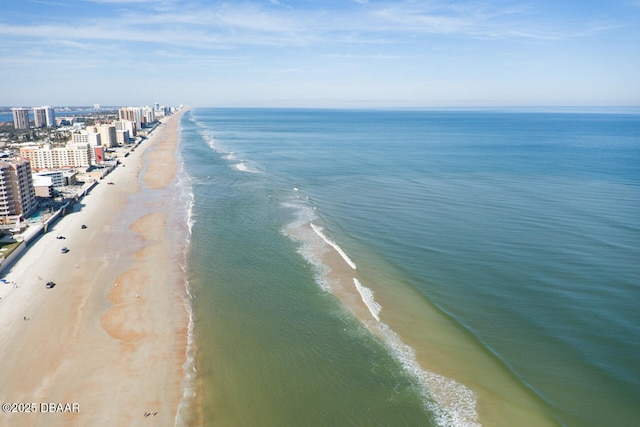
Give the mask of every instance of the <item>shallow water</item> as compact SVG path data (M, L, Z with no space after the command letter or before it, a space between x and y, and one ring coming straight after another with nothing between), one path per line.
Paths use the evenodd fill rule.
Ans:
M633 400L640 394L639 342L640 318L633 306L639 295L640 203L640 118L635 114L535 113L476 111L376 111L196 109L182 117L181 153L188 179L183 184L193 195L192 232L188 271L192 286L200 402L206 424L231 425L454 425L515 425L563 424L568 425L633 425L640 413ZM310 227L322 228L324 238Z

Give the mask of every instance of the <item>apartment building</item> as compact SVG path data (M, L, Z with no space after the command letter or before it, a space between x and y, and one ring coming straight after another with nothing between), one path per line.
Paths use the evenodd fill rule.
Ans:
M97 133L95 128L92 128L91 131L86 131L74 132L72 135L72 144L88 144L93 146L102 144L101 134Z
M29 111L27 108L17 107L16 108L12 108L14 124L14 129L30 129L29 116Z
M30 216L37 208L37 204L35 192L32 179L30 163L27 159L16 159L12 161L0 161L0 224L14 224Z
M142 109L139 107L124 107L119 109L119 119L129 121L135 123L136 129L142 129L143 120Z
M120 120L114 122L115 128L116 128L116 132L120 131L124 131L128 133L127 138L127 140L136 136L137 134L137 129L134 122L127 120Z
M33 109L35 127L38 128L46 127L46 112L44 109L35 107Z
M116 132L116 126L113 124L101 124L97 126L97 130L101 138L101 143L104 147L109 148L116 146L118 144Z
M39 107L34 107L33 109L35 125L36 128L43 127L55 127L56 125L54 108L49 106L43 106Z
M92 152L92 147L87 143L72 143L64 147L52 147L51 144L45 144L41 147L29 146L20 148L20 157L27 159L31 162L31 168L35 171L80 168L84 168L88 167L92 164L91 159L96 156Z

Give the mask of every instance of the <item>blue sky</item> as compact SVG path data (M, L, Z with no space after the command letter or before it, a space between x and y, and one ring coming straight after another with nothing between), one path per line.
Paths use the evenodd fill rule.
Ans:
M406 0L375 0L307 1L277 0L226 2L199 0L1 0L0 5L0 105L111 105L184 104L198 106L412 107L640 105L640 0L488 0L484 1Z

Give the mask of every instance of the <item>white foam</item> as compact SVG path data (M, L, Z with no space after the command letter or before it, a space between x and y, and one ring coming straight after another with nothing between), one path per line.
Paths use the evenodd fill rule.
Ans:
M195 202L195 196L192 190L188 194L186 223L188 230L188 240L190 241L192 233L192 229L195 222L193 211Z
M415 351L409 346L402 342L399 336L384 323L379 323L379 329L383 336L386 343L390 346L393 356L400 362L404 369L420 382L425 393L424 400L426 408L434 414L436 425L443 427L480 427L481 425L478 421L478 414L476 409L477 397L473 391L452 379L425 370L420 366L415 357Z
M480 427L476 408L477 398L474 392L463 385L454 380L423 369L416 359L414 349L403 343L399 336L380 319L381 306L375 301L373 292L368 288L362 285L357 279L353 278L354 284L367 308L377 322L376 327L393 356L400 364L417 382L420 386L425 409L434 415L435 425L443 427ZM322 253L323 249L313 245L313 235L307 226L308 223L315 234L339 253L352 268L356 269L355 265L338 245L329 239L323 232L321 228L311 222L319 218L314 206L310 206L303 198L299 197L282 205L297 210L296 219L282 230L284 234L303 243L299 251L316 271L315 279L321 289L329 293L333 290L326 280L327 266L321 263L318 254Z
M209 130L199 123L195 123L201 128L196 131L209 147L212 150L222 155L229 153L222 147L220 145L214 136Z
M216 146L214 137L210 134L210 132L206 130L201 128L196 131L200 136L207 144L211 149L216 150Z
M376 321L380 322L379 314L382 307L375 301L373 293L370 289L364 286L359 282L357 278L353 278L354 283L356 288L360 294L363 301Z
M177 155L179 163L179 170L177 176L178 177L177 184L179 190L178 203L181 206L186 206L184 221L188 230L187 242L190 242L192 233L192 229L195 222L193 212L195 201L195 195L193 189L193 180L186 170L185 163L180 150L180 146L178 146ZM178 143L181 144L181 136Z
M186 298L184 300L185 309L187 310L189 320L188 324L187 341L187 345L185 351L185 361L182 366L184 374L182 385L183 394L179 403L174 421L174 426L184 426L188 425L188 414L192 413L191 406L196 395L197 373L195 365L196 361L194 339L194 318L191 299L195 298L191 295L189 282L185 281Z
M185 360L183 364L182 394L174 420L174 426L184 426L189 425L188 416L193 412L191 408L195 399L197 386L196 353L194 333L194 317L192 300L195 296L191 292L190 284L187 278L187 266L188 254L191 248L192 229L194 224L193 211L195 200L191 178L187 173L182 155L179 149L182 142L182 137L180 137L177 153L180 167L176 184L178 188L176 205L184 207L182 214L183 224L186 234L186 240L182 248L181 258L178 264L182 270L185 277L184 286L183 304L188 316L187 343L185 350Z
M377 322L376 327L393 356L410 375L417 381L421 388L423 400L426 410L434 415L435 425L443 427L480 427L476 408L477 402L477 397L473 391L454 380L423 369L416 359L414 349L402 342L397 334L383 322L379 318L382 307L375 301L373 292L368 288L362 285L357 279L353 278L354 284L367 308ZM309 231L307 224L311 226L315 234L337 251L353 269L357 268L340 247L332 241L322 232L322 228L312 223L319 217L314 206L310 206L308 202L299 197L282 205L297 210L296 219L282 230L284 234L301 242L302 246L299 251L316 271L315 279L321 289L329 293L333 290L326 280L327 266L321 263L318 254L322 253L323 249L313 245L313 234Z
M319 261L313 254L311 250L305 245L298 251L303 257L312 267L314 271L314 280L319 287L326 293L331 293L331 288L329 284L325 278L328 270L326 266Z
M282 234L302 244L297 251L314 270L314 279L323 291L327 292L331 291L330 287L324 278L328 269L319 259L318 255L323 249L314 244L315 237L315 233L307 228L307 224L316 219L317 215L313 208L297 200L283 203L282 206L286 208L294 209L296 213L296 217L294 221L285 226L281 231Z
M341 247L334 242L326 236L323 232L321 227L319 227L312 223L310 223L311 228L313 229L315 233L319 235L324 241L335 249L340 255L343 259L351 268L355 270L357 269L356 265L348 256Z
M299 197L295 196L295 199L293 196L288 202L282 202L281 206L285 208L292 209L295 211L295 220L286 227L288 228L292 226L297 228L309 223L318 218L317 214L308 204L301 201Z

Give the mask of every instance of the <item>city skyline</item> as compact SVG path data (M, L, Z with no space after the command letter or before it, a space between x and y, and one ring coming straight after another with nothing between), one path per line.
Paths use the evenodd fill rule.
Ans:
M271 0L235 3L188 0L31 0L7 4L0 19L0 34L4 41L0 49L0 105L144 105L159 99L166 105L218 106L385 107L576 106L640 106L640 0L550 2L506 1L477 2L352 0L323 2Z

